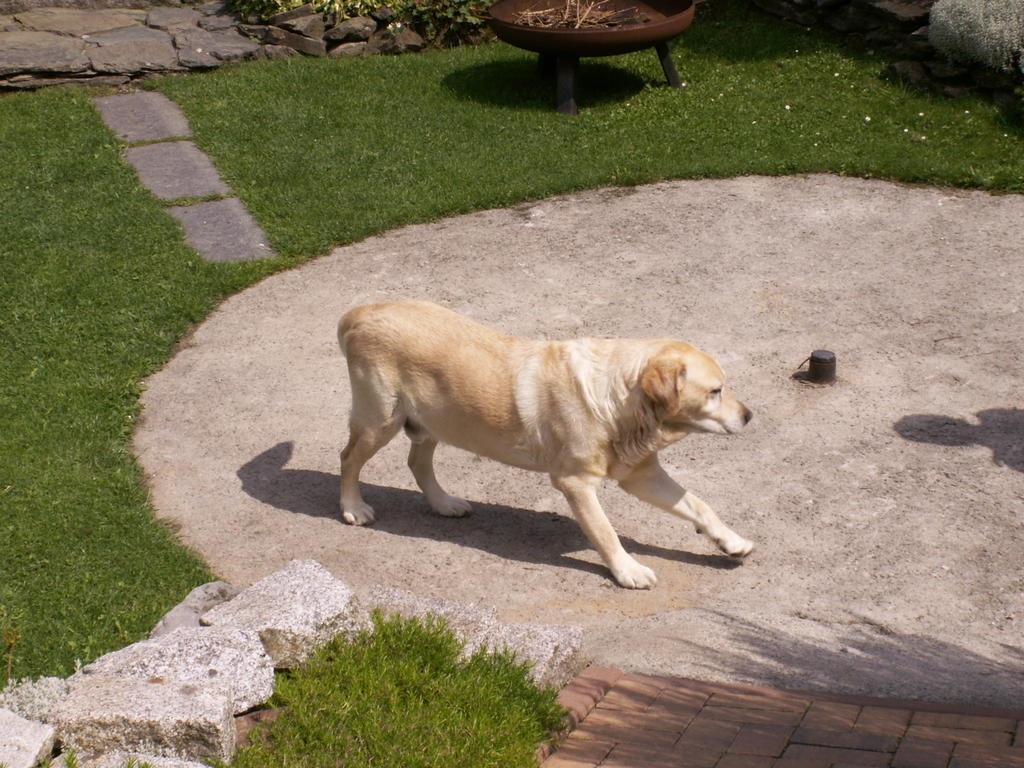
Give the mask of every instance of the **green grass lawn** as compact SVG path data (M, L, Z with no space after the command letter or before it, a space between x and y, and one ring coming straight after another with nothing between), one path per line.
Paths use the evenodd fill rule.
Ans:
M283 257L258 264L206 264L184 244L179 227L137 180L82 90L62 89L0 97L0 391L0 627L14 677L70 673L78 659L84 662L138 638L208 572L154 517L130 445L140 380L167 360L176 341L221 299L265 275L389 227L586 188L680 178L821 172L1024 192L1023 133L990 104L974 99L948 100L912 93L884 76L884 62L763 16L735 0L720 10L703 8L695 25L674 43L674 57L686 88L666 88L654 52L583 62L578 80L579 117L554 113L552 84L538 75L533 56L500 44L390 58L323 60L300 58L227 67L211 74L161 78L149 83L181 104L199 141L255 215Z
M830 171L843 174L1024 191L1024 160L1019 129L1011 127L994 106L975 100L947 100L918 95L884 78L885 62L869 56L857 56L818 35L791 29L734 1L724 13L701 16L674 44L674 58L686 88L667 88L653 50L605 59L584 59L579 76L580 115L570 119L553 111L553 84L538 74L535 56L500 43L412 56L339 61L296 59L252 65L201 77L166 78L155 86L181 104L196 130L198 139L262 222L276 248L290 256L306 256L396 225L578 189L649 182L662 179Z
M155 522L129 443L136 413L139 380L167 359L176 340L223 296L251 281L264 267L214 267L203 262L183 242L179 229L121 160L119 147L99 120L84 90L58 90L0 99L0 155L5 159L0 189L0 492L0 627L13 644L13 675L70 674L76 659L84 660L140 637L172 602L208 576L204 565L176 544L173 534Z

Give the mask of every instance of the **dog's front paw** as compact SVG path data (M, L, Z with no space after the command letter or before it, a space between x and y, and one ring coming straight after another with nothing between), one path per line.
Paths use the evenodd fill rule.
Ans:
M731 537L722 539L717 542L720 549L726 554L734 559L741 560L745 558L751 553L754 548L754 543L738 535L734 534Z
M657 577L654 571L629 557L629 560L612 567L612 573L618 584L622 587L630 589L651 589L657 584Z
M344 520L348 523L355 525L367 525L372 524L375 520L375 513L373 508L364 502L360 501L356 503L343 505L342 515Z
M469 514L472 508L470 503L463 499L445 494L443 497L427 499L431 507L437 514L447 517L463 517Z

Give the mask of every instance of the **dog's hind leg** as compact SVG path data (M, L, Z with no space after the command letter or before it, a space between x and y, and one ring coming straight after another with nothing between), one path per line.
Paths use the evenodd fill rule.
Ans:
M361 469L370 458L393 438L400 428L401 418L396 418L375 427L368 428L353 424L350 433L349 441L341 453L341 478L340 505L343 518L346 522L357 525L366 525L375 521L375 513L372 507L363 500L358 482Z
M433 458L438 442L417 425L407 420L405 430L411 441L408 464L418 485L423 492L431 508L438 514L448 517L463 517L471 511L470 503L460 498L449 495L439 484L434 473Z
M650 588L656 585L657 579L654 571L638 562L626 552L601 506L596 493L597 479L574 476L551 477L553 485L565 495L576 518L584 533L601 556L620 586L628 588Z
M752 551L754 544L728 528L707 504L677 484L662 468L656 458L652 457L635 468L632 473L619 481L621 488L643 501L692 522L698 532L706 534L723 552L732 557L742 559Z
M405 421L397 396L375 372L366 370L350 357L349 362L350 381L352 388L352 406L350 420L350 436L347 444L341 452L341 472L340 505L343 519L350 524L363 525L372 523L375 519L374 509L363 500L359 487L359 475L366 462L395 436Z

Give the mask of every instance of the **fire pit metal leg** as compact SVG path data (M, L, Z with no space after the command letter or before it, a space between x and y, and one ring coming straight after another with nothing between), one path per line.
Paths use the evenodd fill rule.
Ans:
M666 78L669 85L674 88L681 88L681 81L677 71L672 60L667 43L663 41L656 44L655 48L660 60Z
M578 61L577 57L565 55L558 55L557 62L556 108L559 113L569 115L575 115L579 113L575 99L575 78Z

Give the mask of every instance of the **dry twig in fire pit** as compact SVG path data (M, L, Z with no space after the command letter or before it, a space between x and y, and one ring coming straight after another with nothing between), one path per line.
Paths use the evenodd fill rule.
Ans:
M611 0L597 0L593 2L586 0L566 0L563 7L554 7L541 10L523 10L514 18L513 23L525 26L555 28L613 27L625 24L641 23L650 20L642 15L637 7L610 9L602 8Z

